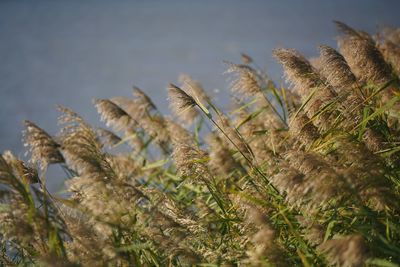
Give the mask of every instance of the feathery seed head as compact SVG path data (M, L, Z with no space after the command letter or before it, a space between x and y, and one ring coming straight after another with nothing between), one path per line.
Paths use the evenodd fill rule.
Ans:
M295 50L291 49L277 49L273 51L274 57L283 65L284 71L287 78L295 87L303 98L307 97L312 90L314 88L318 86L322 83L319 76L316 71L311 65L306 58L299 53Z
M312 219L303 217L304 216L298 215L300 216L296 216L297 221L298 221L302 228L304 228L305 236L305 237L310 243L314 245L318 245L322 243L324 241L325 231L325 227L317 222L313 221Z
M186 143L184 144L194 145L194 136L186 129L179 124L170 119L166 119L166 124L170 139L171 140L173 144Z
M210 147L210 159L209 164L211 169L216 170L220 175L227 176L239 168L238 164L232 156L229 150L225 145L219 136L214 134L210 134L207 138L207 142Z
M138 103L139 106L143 109L148 111L157 110L156 106L155 105L149 96L145 94L143 90L142 90L138 87L134 86L133 89L133 95Z
M386 26L379 30L378 37L379 37L391 42L391 43L399 45L400 43L400 28L390 27Z
M133 99L125 97L113 97L109 100L114 103L129 115L133 120L135 124L139 122L140 118L146 115L146 109L147 105L144 105L140 99Z
M38 174L38 171L34 168L26 164L21 160L20 160L14 156L11 152L12 151L5 151L2 156L9 166L11 166L15 174L15 176L21 178L24 183L29 184L39 183L40 182Z
M172 84L170 84L168 88L168 93L170 104L171 109L178 118L187 124L191 124L200 113L194 108L198 105L193 98L180 88Z
M189 93L191 96L200 101L204 104L205 103L210 102L210 98L206 93L201 83L195 80L190 76L185 74L181 74L178 79L179 81L182 85L182 90Z
M388 82L391 78L391 70L388 64L384 60L382 55L377 48L372 38L368 34L353 29L345 24L340 22L336 22L338 28L344 35L340 37L338 42L341 54L343 55L355 76L363 82L371 81L380 84Z
M114 133L111 131L104 129L100 128L96 130L97 135L101 141L103 145L104 145L110 148L114 147L116 145L122 141L122 139Z
M368 248L364 239L361 235L354 234L333 239L327 241L318 246L318 249L327 254L327 258L332 265L354 267L359 267L364 266L365 261L368 256Z
M24 134L25 146L28 146L31 154L31 161L34 163L40 163L41 167L44 168L49 164L65 162L62 155L59 150L60 146L49 134L35 124L29 121L25 121L25 129Z
M236 64L229 62L225 62L228 66L226 73L233 73L235 76L231 84L231 88L233 92L241 94L247 97L251 97L256 95L260 93L264 85L261 78L254 69L247 65Z
M248 55L244 53L241 53L241 59L244 65L245 64L251 64L253 61L253 59Z
M328 46L322 45L319 47L320 51L321 69L321 73L327 80L327 82L340 92L351 89L351 88L356 81L355 77L343 56L334 49Z
M352 28L346 24L340 21L334 21L335 24L338 30L343 34L347 36L351 36L359 38L369 38L369 36L365 36L365 33L363 33L359 31Z
M185 177L199 178L201 181L210 179L209 171L207 167L203 162L207 155L204 151L183 143L179 143L174 146L173 156L177 169L182 176Z
M343 200L350 196L351 192L343 176L339 173L320 155L316 153L297 151L291 151L286 154L286 158L291 167L295 169L306 176L304 179L299 185L301 196L298 198L307 203L310 209L319 208L323 205L333 200L335 200L336 205Z
M380 134L374 130L370 128L368 128L365 131L364 135L363 133L363 140L365 143L368 149L373 152L377 152L382 150L385 148L384 143L384 137Z
M62 144L61 149L68 165L80 175L91 175L95 179L101 179L112 178L114 175L101 149L101 145L98 140L96 133L81 117L75 115L68 110L65 111L67 112L63 117L68 119L62 120L67 123L62 130ZM77 120L73 119L77 118Z
M318 129L314 126L312 122L307 116L304 112L300 111L296 115L292 115L290 119L290 124L289 131L292 137L294 138L301 143L305 145L309 145L315 141L319 136L319 134Z
M140 166L137 161L132 158L128 155L121 154L115 155L108 155L110 154L106 155L106 160L109 164L112 169L115 173L117 178L121 181L125 181L128 182L131 178L136 176L140 171Z
M58 119L58 123L61 125L62 124L78 124L82 126L86 126L89 127L88 123L87 125L86 123L82 117L71 109L63 106L61 105L57 105L57 110L62 113L61 114Z
M262 224L258 224L258 230L250 237L250 241L253 246L249 248L246 252L248 258L246 262L252 266L262 266L265 264L266 260L274 266L280 267L287 266L287 264L284 251L281 248L276 241L277 240L276 236L275 231L267 222L263 222ZM263 217L259 217L260 219Z
M93 101L94 102L99 114L101 115L101 120L106 122L106 126L112 126L117 131L124 130L133 126L134 122L130 116L121 108L118 105L111 101L106 99L98 99Z
M114 97L112 101L118 104L116 105L123 107L123 110L127 112L130 117L132 121L133 126L141 128L159 144L165 143L169 140L169 136L165 124L165 119L161 115L157 114L152 114L146 111L146 107L148 107L148 104L143 104L141 100L135 99L130 99L123 97ZM125 129L125 133L131 132L135 132L135 128L132 127ZM135 141L139 141L136 137Z
M400 75L400 45L396 45L394 42L385 39L384 41L377 45L379 50L382 54L385 60L388 62L398 75Z

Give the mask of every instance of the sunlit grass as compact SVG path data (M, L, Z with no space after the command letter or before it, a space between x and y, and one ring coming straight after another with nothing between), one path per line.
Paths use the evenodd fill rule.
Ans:
M400 261L400 137L399 30L385 29L376 38L337 21L340 32L339 51L326 46L320 46L320 57L311 63L294 49L277 49L272 53L282 65L290 88L279 87L246 55L242 55L242 64L227 63L228 75L232 75L232 106L226 109L220 108L197 81L186 75L181 76L179 85L170 84L167 89L173 117L164 116L144 92L135 86L133 97L118 97L94 100L94 104L108 129L94 129L84 118L67 108L60 106L60 132L52 136L33 123L27 121L24 135L30 156L29 162L23 162L7 150L0 158L0 204L1 262L3 266L317 266L397 266ZM65 172L67 197L62 197L48 193L45 182L55 178L47 176L46 171L50 164L58 164Z

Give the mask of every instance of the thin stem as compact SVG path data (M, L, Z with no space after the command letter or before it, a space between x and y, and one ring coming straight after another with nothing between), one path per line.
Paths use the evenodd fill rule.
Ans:
M268 105L271 107L274 112L282 122L285 126L287 129L288 125L286 121L280 114L272 104L265 94L261 92L261 93L263 96Z
M225 132L215 121L210 115L209 117L210 119L213 123L223 134L234 146L238 151L245 159L254 170L264 179L268 186L270 186L275 192L275 193L279 194L279 192L268 179L262 171L256 166L253 163L241 150L238 146Z

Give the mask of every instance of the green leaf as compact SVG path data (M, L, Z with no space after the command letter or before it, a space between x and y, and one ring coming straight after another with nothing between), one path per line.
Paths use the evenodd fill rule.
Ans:
M385 267L399 267L399 265L395 263L393 263L387 260L378 258L375 258L367 260L367 266Z
M154 162L143 167L142 170L147 170L161 167L166 164L169 160L169 159L165 158L167 159L164 159Z
M388 110L394 106L400 99L400 97L396 96L397 97L394 97L383 106L379 108L374 112L372 114L365 118L355 127L353 128L355 129L366 123L371 120L381 115Z
M335 226L336 222L337 221L333 220L331 221L330 221L327 227L327 229L325 233L324 240L324 242L328 240L331 235L333 227Z

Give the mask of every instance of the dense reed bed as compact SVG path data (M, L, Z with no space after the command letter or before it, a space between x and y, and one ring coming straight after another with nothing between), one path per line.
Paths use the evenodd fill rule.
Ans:
M247 55L243 55L241 64L227 62L227 75L231 79L232 104L229 109L220 109L200 83L185 75L180 76L178 85L171 84L167 87L172 117L164 116L142 90L134 87L133 96L94 100L94 104L108 129L96 129L72 110L60 106L60 131L54 137L32 122L26 121L24 137L31 159L26 163L7 150L0 156L1 236L1 262L3 266L333 266L399 266L400 258L400 83L400 29L384 28L375 37L336 21L339 32L338 51L325 45L319 46L320 56L310 61L295 50L279 48L273 51L274 57L282 64L289 86L285 88L273 82ZM46 188L46 182L56 178L46 176L46 171L51 164L58 164L65 172L67 195L51 194Z

